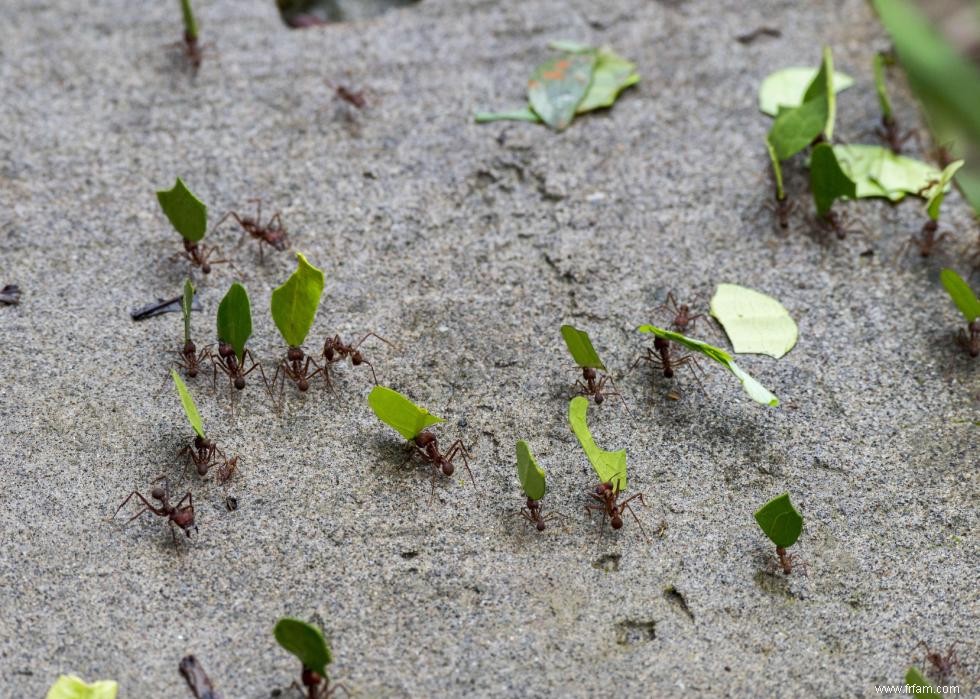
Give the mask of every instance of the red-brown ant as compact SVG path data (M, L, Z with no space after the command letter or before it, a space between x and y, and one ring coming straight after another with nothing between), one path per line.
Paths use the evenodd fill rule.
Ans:
M948 685L954 668L960 664L954 647L956 642L951 643L948 647L944 656L939 651L931 651L924 641L919 641L918 645L922 646L926 653L925 658L926 662L932 666L935 672L934 679L937 679L941 685Z
M790 575L795 566L802 569L805 575L808 567L806 563L796 554L788 553L784 547L776 546L779 567L786 576Z
M226 459L224 453L217 445L214 441L197 435L191 444L183 447L178 454L178 457L186 456L188 461L194 465L199 476L205 477L210 469L216 462L216 458L219 454L222 459Z
M610 526L615 530L621 529L623 525L623 513L628 510L638 525L645 538L649 539L641 523L629 503L636 499L645 506L643 493L637 493L622 501L617 503L620 492L617 485L615 488L611 482L599 483L589 495L597 502L585 505L585 510L590 519L594 511L602 512L603 518L599 526L600 536L607 517L610 521Z
M582 367L582 380L576 380L575 384L578 389L578 393L587 397L592 397L597 405L601 405L604 401L606 396L618 396L623 403L626 407L625 401L618 390L607 391L603 389L608 382L615 390L615 385L610 376L606 374L599 374L595 368L589 367Z
M322 354L324 360L323 373L327 386L331 386L329 371L330 365L350 358L352 366L356 367L365 364L371 369L374 382L378 384L376 373L372 364L364 358L358 347L369 337L374 337L394 348L390 342L373 332L369 332L353 344L345 344L339 335L327 338L324 343Z
M665 303L654 309L654 313L664 310L673 313L673 319L670 324L676 331L682 334L687 334L687 330L689 326L693 329L696 323L697 319L705 317L703 313L691 315L689 304L678 304L672 292L668 292Z
M179 359L174 362L177 366L181 367L188 378L195 378L198 374L202 364L211 356L210 345L206 346L198 353L194 342L188 339L184 344L180 352L175 352Z
M910 130L902 134L898 127L897 120L892 116L883 116L881 120L881 126L875 128L875 134L884 142L888 145L892 152L896 154L901 154L904 144L916 134L916 130Z
M203 48L198 41L198 37L185 30L183 38L183 45L185 53L192 67L193 72L196 74L201 65L203 57Z
M542 515L542 507L540 501L528 497L526 500L526 505L517 513L526 520L526 524L533 524L539 533L546 529L546 522L553 519L563 517L559 512L550 512L546 515Z
M779 236L784 236L788 234L790 223L790 218L792 214L797 208L796 202L786 197L780 198L777 196L775 203L767 201L764 206L774 214L775 218L774 222L778 228L776 232Z
M244 360L240 365L237 356L231 345L220 341L217 355L211 354L213 368L213 384L216 388L217 373L219 369L228 377L231 384L239 391L244 389L246 385L246 376L256 369L260 371L264 382L268 385L262 366L256 361L249 348L244 350L243 359L251 362L251 366L245 371L244 366Z
M282 223L280 211L276 213L263 225L261 214L262 203L261 199L253 199L248 201L257 203L256 217L240 216L236 211L228 211L214 226L219 226L229 217L234 218L241 228L243 233L238 245L240 247L246 236L250 236L257 241L260 255L260 263L263 259L263 244L280 251L284 251L289 245L286 230Z
M969 323L965 332L961 327L957 336L958 343L968 352L971 357L975 357L980 356L980 316Z
M284 392L284 385L287 378L294 383L299 391L306 392L309 388L310 380L326 370L318 365L312 356L306 355L303 349L299 347L289 347L285 358L282 359L276 369L271 387L273 393L277 380L281 383L279 394L281 403ZM315 370L310 372L311 363Z
M144 507L126 522L129 523L148 511L159 517L167 517L175 547L177 543L174 527L175 523L190 539L192 527L197 532L192 494L188 491L174 506L170 502L168 482L164 479L164 486L154 486L151 491L150 496L160 504L155 506L136 490L132 491L116 510L112 518L135 496L143 503Z
M951 238L949 232L944 232L937 234L939 225L938 221L930 219L923 226L918 236L912 235L903 245L899 257L903 257L907 252L910 246L914 245L922 258L927 258L931 256L935 249L942 240Z
M355 91L342 84L337 85L329 80L325 80L327 86L331 88L339 98L358 109L362 109L367 106L367 100L364 91Z
M471 482L475 485L475 480L468 464L468 453L461 439L455 440L450 446L448 451L444 454L440 451L436 436L429 431L421 431L410 443L415 447L412 455L417 456L425 463L431 465L433 472L433 491L435 484L435 478L440 473L447 477L452 476L455 471L454 461L457 456L462 456L465 467L471 478Z
M846 214L842 214L838 215L836 211L829 211L823 215L818 215L815 219L815 223L821 232L827 233L831 232L835 234L838 240L844 240L849 233L854 234L862 233L867 231L863 227L853 228L848 228L850 221Z
M659 336L654 338L654 349L647 347L644 354L640 355L633 363L630 368L631 372L641 361L646 361L654 365L654 367L661 371L665 378L673 378L676 368L687 365L704 393L704 388L695 370L701 368L694 356L689 354L678 357L672 357L670 353L670 341Z
M202 273L206 275L210 273L213 265L226 263L235 268L230 260L224 258L220 259L211 259L211 256L219 251L218 246L210 246L183 238L183 244L184 250L175 254L170 258L173 260L183 257L189 261L192 267L197 267L201 269Z
M333 696L339 690L343 690L344 694L349 697L351 693L343 683L336 683L331 687L328 678L322 676L318 673L304 666L301 676L302 688L294 681L291 685L306 694L307 699L328 699Z

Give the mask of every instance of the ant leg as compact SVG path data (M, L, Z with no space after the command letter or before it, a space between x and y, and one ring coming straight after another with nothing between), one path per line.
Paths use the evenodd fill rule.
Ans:
M609 383L614 387L614 391L607 393L607 395L614 395L620 398L621 401L629 416L631 421L633 421L633 415L625 399L619 391L613 379L607 375L603 379L607 379Z
M635 368L641 361L645 361L650 362L654 360L651 356L651 351L647 347L646 354L642 354L638 356L630 366L626 373L632 372Z
M365 360L362 360L362 363L368 365L371 370L375 385L379 385L379 384L373 364Z
M464 465L470 476L472 484L475 486L475 480L468 464L468 453L461 439L457 439L450 447L450 448L446 455L446 459L451 463L457 454L462 454Z
M142 494L135 490L127 496L110 518L110 520L115 518L118 513L129 501L134 495L142 501L145 506L145 508L141 510L134 516L127 520L128 523L148 510L159 516L161 512L151 504L146 499Z
M387 344L392 348L397 349L397 347L389 341L382 337L378 335L372 331L366 334L351 347L356 350L368 337L374 337Z

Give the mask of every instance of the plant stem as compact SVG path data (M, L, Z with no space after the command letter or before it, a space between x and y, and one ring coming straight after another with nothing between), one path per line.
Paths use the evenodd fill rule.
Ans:
M187 40L192 42L198 40L198 27L190 4L190 0L180 0L185 30L185 36Z

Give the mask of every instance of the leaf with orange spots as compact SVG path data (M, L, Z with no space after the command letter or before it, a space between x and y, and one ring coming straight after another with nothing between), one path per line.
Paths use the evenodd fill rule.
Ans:
M528 83L528 97L532 108L548 126L560 132L569 125L591 84L597 58L593 52L581 54L564 54L539 65L532 75Z

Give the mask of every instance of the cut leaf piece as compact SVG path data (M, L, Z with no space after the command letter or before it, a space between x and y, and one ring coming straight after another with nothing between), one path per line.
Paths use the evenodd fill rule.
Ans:
M566 324L561 327L561 333L568 349L577 365L581 368L592 368L607 371L598 356L587 333Z
M193 309L193 304L195 289L189 278L185 282L181 304L181 310L183 318L184 328L184 337L185 343L190 342L191 338L191 333L190 329L191 321L191 313Z
M171 368L171 373L179 395L185 413L191 425L195 431L202 439L206 438L201 418L195 403L185 384L175 370Z
M951 269L945 267L940 274L941 282L956 306L964 316L968 324L972 323L980 314L980 302L974 292L958 273Z
M814 148L811 155L810 168L810 182L818 215L824 215L830 211L834 202L838 198L856 198L856 184L843 171L839 164L831 146L821 143Z
M279 645L299 659L303 666L319 674L322 678L327 678L326 666L332 662L332 655L325 639L320 629L312 625L294 618L284 617L279 620L274 628L274 635Z
M796 542L802 531L803 518L791 503L787 492L770 501L755 513L755 518L762 530L777 547L788 548Z
M856 183L856 198L885 197L893 201L899 201L909 193L915 194L924 193L940 179L942 173L930 164L904 156L897 155L887 148L875 145L855 144L855 145L833 145L834 153L844 173Z
M774 408L780 404L778 398L737 365L730 354L721 349L695 339L689 338L679 333L646 324L638 327L638 331L652 334L677 343L691 350L698 352L723 365L738 378L747 394L755 401Z
M767 136L766 145L773 170L776 187L776 198L781 201L785 198L785 194L783 182L783 178L780 161L773 146Z
M824 46L820 69L804 95L804 104L817 99L825 100L827 107L827 118L822 132L827 142L832 142L836 113L836 94L833 88L833 62L831 48Z
M580 54L565 54L547 61L536 68L528 83L528 96L531 107L549 127L559 131L567 127L573 118L591 83L596 62L595 53L582 53Z
M942 172L939 180L931 189L926 192L928 199L926 206L926 210L929 217L935 221L939 220L940 211L945 195L950 188L951 182L957 171L964 165L965 161L961 160L957 160L949 164Z
M591 83L585 96L577 108L576 113L581 114L598 109L611 107L615 102L622 91L638 82L641 77L636 73L634 64L609 49L599 49Z
M530 500L539 500L544 496L546 487L545 480L545 472L538 465L526 441L520 440L516 443L517 461L517 469L520 483L525 494Z
M886 60L884 53L878 52L873 56L873 70L875 86L883 119L883 121L888 122L892 120L893 116L891 104L887 89L885 73Z
M773 117L777 116L781 108L795 108L802 105L804 95L816 76L820 69L811 67L788 67L770 74L763 81L759 90L759 109L764 113ZM834 92L838 93L852 86L854 81L850 76L840 72L834 72Z
M611 483L615 489L621 492L627 490L626 450L606 451L599 448L596 444L589 429L586 418L589 402L584 396L577 396L570 401L569 408L569 421L572 429L602 483Z
M808 146L821 134L827 122L828 108L826 99L820 98L803 104L799 107L780 112L769 132L767 138L780 161L788 159Z
M485 123L504 120L507 121L521 121L537 123L541 122L540 118L529 106L525 107L503 112L478 112L475 116L476 123Z
M193 41L198 38L198 26L191 7L190 0L181 0L182 13L185 30L185 34L188 40Z
M589 53L594 51L594 48L588 44L571 40L554 40L548 43L548 48L552 50L567 53Z
M905 685L915 688L919 688L924 691L912 691L911 694L921 694L926 695L931 694L934 687L917 668L913 666L908 669L905 676Z
M207 208L186 186L178 176L174 187L170 190L163 190L156 193L161 207L169 220L178 233L188 241L197 242L203 238L206 232L207 218Z
M411 440L428 427L444 420L419 407L403 395L389 388L381 386L375 386L369 395L368 400L370 406L378 418L394 429L406 439Z
M109 680L98 681L90 684L86 683L78 677L73 675L61 675L48 691L45 699L116 699L118 692L118 686L117 682Z
M270 303L272 317L283 338L290 347L300 347L305 340L314 319L324 287L324 275L321 270L311 265L302 254L297 252L298 267L285 283L273 290Z
M797 325L779 301L766 294L734 284L719 284L710 304L710 312L723 326L736 353L754 353L765 354L778 359L786 354L796 343L798 336Z
M217 334L219 341L227 343L234 349L240 365L244 362L244 355L245 345L252 332L252 325L249 299L245 289L240 283L234 282L219 305L217 313Z

